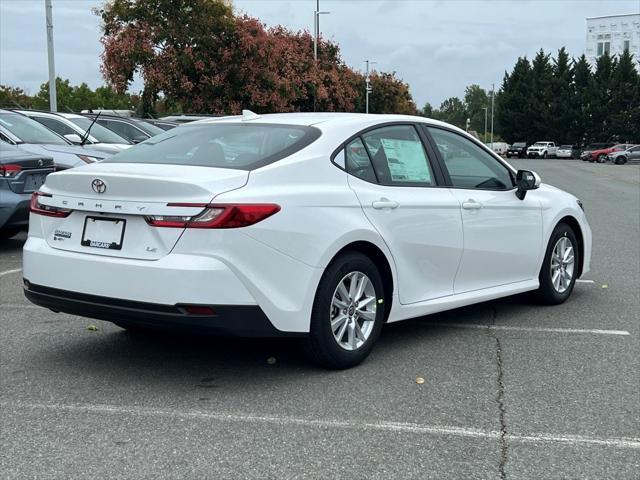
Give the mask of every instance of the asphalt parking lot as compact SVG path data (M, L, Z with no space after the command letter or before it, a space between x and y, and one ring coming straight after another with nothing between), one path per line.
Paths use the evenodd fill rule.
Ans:
M370 358L358 368L338 372L322 371L306 362L296 341L225 339L132 334L108 323L54 313L28 304L21 291L21 248L26 235L0 243L0 470L4 478L317 478L520 479L524 478L637 479L640 468L640 180L640 166L599 164L559 160L512 160L513 165L537 170L543 181L577 194L584 203L594 234L593 266L567 303L557 307L539 307L523 295L388 326Z

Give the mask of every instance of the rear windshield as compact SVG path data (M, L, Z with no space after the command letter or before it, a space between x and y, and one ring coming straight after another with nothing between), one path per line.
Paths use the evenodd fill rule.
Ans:
M562 145L558 148L564 150L568 150L572 149L572 145Z
M520 142L516 142L518 143L515 143L511 146L516 148L525 147L526 145L526 143Z
M321 135L317 128L294 125L254 124L228 124L187 124L162 133L105 160L104 163L143 163L203 166L234 169L251 170L264 166L286 157L300 150L314 141Z

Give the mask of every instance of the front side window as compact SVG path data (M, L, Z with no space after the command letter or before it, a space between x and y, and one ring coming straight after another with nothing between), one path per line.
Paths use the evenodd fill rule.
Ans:
M146 139L148 137L143 132L125 122L115 120L98 119L97 122L98 123L113 131L119 135L131 141L137 140L138 141Z
M456 133L437 128L429 127L428 129L433 138L442 157L453 187L462 188L497 190L504 190L513 188L513 180L511 174L507 168L490 154L471 141Z
M435 184L434 177L422 142L415 128L410 125L395 125L370 131L362 135L362 137L379 183L386 185L417 186L431 186Z
M318 138L321 134L316 128L296 125L281 125L216 123L218 124L200 124L186 125L167 131L133 147L108 158L105 162L122 163L141 163L204 166L222 168L250 170L264 166L291 155L305 147Z
M7 112L0 112L0 124L23 143L36 144L50 144L67 145L70 144L58 135L39 123L32 119L20 114Z
M58 120L44 117L30 117L37 121L48 128L61 135L74 134L79 135L76 131L67 125L63 122Z

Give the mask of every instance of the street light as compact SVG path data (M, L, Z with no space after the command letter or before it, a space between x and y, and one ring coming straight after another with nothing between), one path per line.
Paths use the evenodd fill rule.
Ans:
M492 83L492 87L491 108L491 147L493 150L494 134L494 109L495 89L495 85L496 84Z
M487 137L487 125L488 111L488 107L483 107L484 112L485 112L484 131L483 143L486 143Z
M365 60L366 66L365 84L366 100L366 112L368 115L369 111L369 96L372 91L372 87L370 85L370 80L369 69L370 65L373 65L377 63L369 60Z
M317 61L317 54L319 38L320 30L319 23L319 19L320 15L325 14L329 14L329 11L320 11L320 0L316 0L316 9L314 12L314 60Z
M56 90L55 69L53 37L52 7L51 0L45 0L46 26L47 45L48 55L49 90L49 94L50 112L57 112L57 99Z

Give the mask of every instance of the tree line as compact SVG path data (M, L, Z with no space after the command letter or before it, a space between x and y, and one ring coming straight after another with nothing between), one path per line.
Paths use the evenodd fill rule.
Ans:
M280 26L267 28L257 19L244 15L236 15L230 3L222 0L191 0L187 2L168 0L108 0L100 10L94 11L103 21L103 37L102 72L109 85L120 93L125 93L137 73L145 82L141 97L142 109L145 113L153 112L161 95L169 110L197 113L237 114L245 107L258 113L300 111L365 111L365 79L363 74L346 65L341 57L338 44L320 38L315 61L312 35L306 31L295 32ZM370 97L370 113L418 113L407 84L392 73L373 73L370 78L374 94Z
M506 142L549 140L560 144L585 145L592 142L640 142L640 74L632 55L628 51L618 56L603 55L597 59L595 66L591 66L584 55L572 60L563 46L554 58L541 49L531 62L525 57L519 57L511 72L506 72L500 89L496 92L494 130L499 133L494 138L504 138ZM428 103L422 110L423 115L442 120L466 128L466 120L470 118L470 129L479 131L481 139L484 133L485 107L490 113L491 103L491 93L482 89L476 84L466 88L464 98L452 97L446 100L436 110Z
M140 102L140 97L134 94L124 93L118 93L109 86L102 86L93 90L85 83L76 86L72 85L68 79L62 79L58 77L56 81L56 88L58 108L59 112L79 112L84 109L115 109L136 110ZM49 84L46 82L41 84L39 91L33 95L29 95L23 88L6 85L0 85L0 108L36 109L41 110L49 110Z

